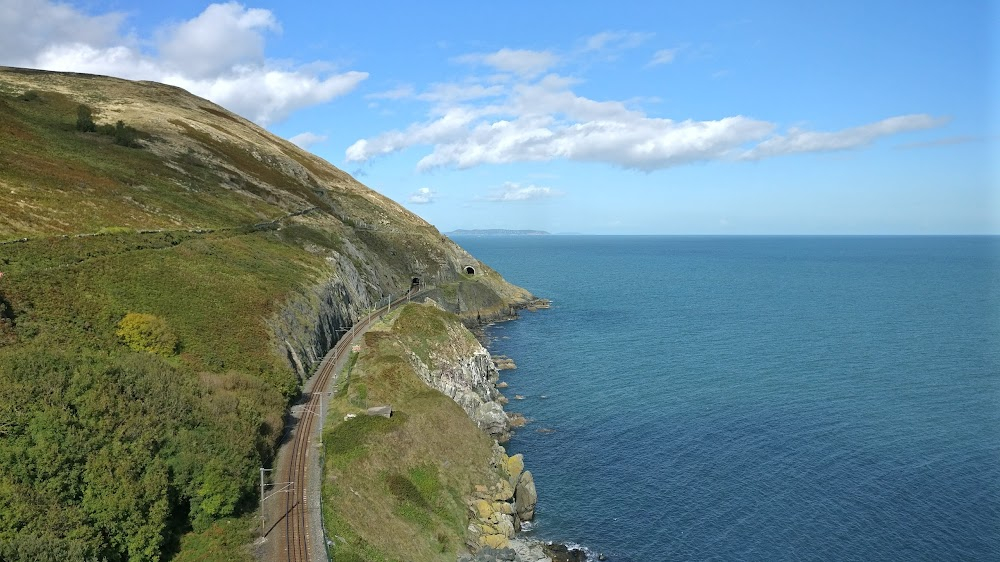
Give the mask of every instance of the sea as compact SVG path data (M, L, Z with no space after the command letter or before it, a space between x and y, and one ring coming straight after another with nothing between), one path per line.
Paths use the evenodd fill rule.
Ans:
M513 357L518 368L501 373L509 410L531 419L507 444L508 454L523 453L539 493L536 518L527 535L582 546L593 558L602 553L609 561L740 560L1000 561L1000 237L808 237L508 236L455 238L457 242L510 281L552 301L551 309L521 313L521 319L488 327L489 351Z

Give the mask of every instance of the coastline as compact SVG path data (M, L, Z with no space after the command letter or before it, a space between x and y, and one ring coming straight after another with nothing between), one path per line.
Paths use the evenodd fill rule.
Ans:
M509 539L507 548L494 548L487 546L473 554L459 558L459 562L490 562L498 560L516 562L583 562L589 559L587 550L579 545L549 541L525 534L533 529L533 517L528 521L516 523L516 533ZM504 355L495 355L490 349L491 338L486 331L493 325L520 319L519 310L526 310L534 312L551 308L551 300L544 298L537 299L511 307L509 313L488 322L481 322L469 327L470 330L489 355L490 359L498 374L502 371L517 369L515 361L511 358ZM518 412L509 412L504 406L504 412L510 422L511 430L518 429L531 422ZM501 456L501 464L510 460L525 466L523 454L518 453L508 456L505 444L498 442L497 447ZM492 384L498 391L507 387L507 383L498 379ZM508 399L501 394L501 404L505 405L509 403ZM604 560L603 554L594 559Z

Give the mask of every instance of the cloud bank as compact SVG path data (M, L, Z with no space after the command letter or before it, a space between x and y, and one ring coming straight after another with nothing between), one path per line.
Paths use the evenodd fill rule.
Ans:
M428 204L433 203L436 199L437 193L426 187L424 187L419 189L408 197L408 202L414 204Z
M192 19L162 28L149 39L122 35L120 30L126 19L120 12L91 16L68 5L44 0L9 0L0 12L0 64L51 70L91 73L163 82L184 88L264 125L279 121L298 109L327 102L356 88L369 75L363 71L331 72L322 69L323 64L297 66L268 60L264 54L267 35L281 32L281 25L270 10L248 8L236 2L212 4Z
M321 135L307 131L293 136L288 139L289 141L303 149L307 149L312 145L326 141L328 137L324 135Z
M730 115L708 120L676 119L649 115L620 101L600 101L579 95L573 90L580 80L549 72L562 59L552 52L502 49L493 53L477 53L456 58L457 62L485 65L503 73L480 81L472 77L459 83L435 84L422 92L406 92L406 97L428 102L427 120L358 140L345 150L347 162L366 162L378 157L419 146L431 149L416 165L420 172L445 167L464 169L482 165L561 160L604 163L647 172L700 161L729 160L757 160L789 154L846 150L864 147L885 136L942 126L945 120L924 114L900 115L851 128L834 131L811 131L795 128L782 131L779 124L743 115ZM617 45L633 48L649 37L621 32L605 32L585 39L583 52L591 52ZM671 63L678 49L663 49L653 52L650 66Z
M510 72L525 76L534 76L554 66L558 60L557 56L548 51L516 50L504 48L494 53L483 53L463 55L454 59L458 62L488 66L502 72Z
M502 188L487 197L488 201L504 203L511 202L518 202L545 199L561 196L562 193L551 188L532 185L522 185L518 183L510 182L506 182Z
M647 66L654 66L672 63L676 57L678 51L677 47L672 49L663 49L656 51Z

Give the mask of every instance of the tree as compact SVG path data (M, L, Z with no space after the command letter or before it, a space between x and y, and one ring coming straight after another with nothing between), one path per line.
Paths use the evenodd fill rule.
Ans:
M91 109L87 105L80 104L77 109L77 115L76 130L84 132L96 132L97 128L95 123L94 123Z
M127 147L138 147L137 139L138 131L132 127L125 125L123 121L119 120L116 124L113 135L115 144Z

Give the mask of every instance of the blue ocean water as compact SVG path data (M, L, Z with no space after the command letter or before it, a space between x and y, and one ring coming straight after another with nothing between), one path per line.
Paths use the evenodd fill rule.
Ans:
M553 301L553 307L489 329L491 351L515 358L518 369L503 372L510 411L521 411L532 421L508 443L509 453L523 452L540 494L534 533L541 538L575 542L615 560L1000 560L1000 237L600 237L546 236L542 237L456 238L460 244L511 281Z

